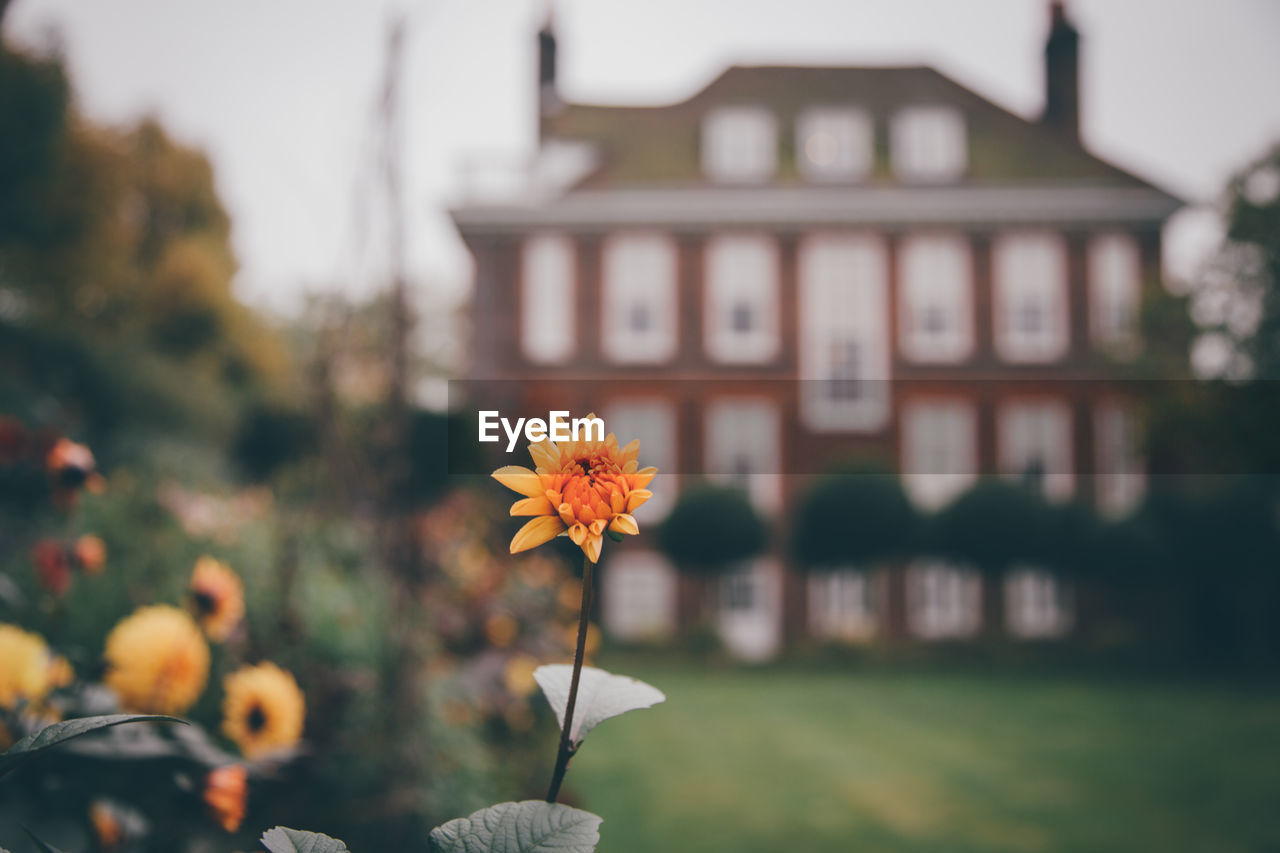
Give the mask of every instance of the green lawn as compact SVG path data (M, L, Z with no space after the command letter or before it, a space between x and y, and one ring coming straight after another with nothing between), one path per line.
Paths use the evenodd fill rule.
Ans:
M577 802L605 817L599 853L799 851L898 851L902 850L1243 851L1280 850L1280 694L1219 688L969 676L702 670L619 661L603 661L604 666L649 681L667 692L668 703L607 722L591 734L567 779Z

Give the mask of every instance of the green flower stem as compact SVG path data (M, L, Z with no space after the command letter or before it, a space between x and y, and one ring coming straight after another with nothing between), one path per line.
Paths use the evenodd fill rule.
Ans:
M573 669L555 767L545 802L552 803L556 801L569 761L575 750L571 738L572 724L584 656L592 589L593 562L584 556L581 605Z

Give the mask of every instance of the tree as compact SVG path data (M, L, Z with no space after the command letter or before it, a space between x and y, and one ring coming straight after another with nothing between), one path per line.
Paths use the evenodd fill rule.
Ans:
M675 564L683 570L697 574L715 574L762 552L769 542L768 529L744 492L740 489L703 483L692 486L683 492L666 521L660 526L657 536L659 546Z
M894 473L868 468L828 474L818 479L798 504L793 521L790 550L800 565L812 567L857 563L908 554L917 545L921 527L918 515L901 487L900 479Z

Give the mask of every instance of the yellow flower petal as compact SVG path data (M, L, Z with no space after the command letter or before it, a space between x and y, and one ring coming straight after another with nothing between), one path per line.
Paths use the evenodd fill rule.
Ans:
M624 534L635 535L639 533L639 527L634 517L628 514L619 514L613 518L609 526L610 530L615 532Z
M520 466L505 466L493 472L492 477L503 485L527 497L537 497L543 494L544 488L541 478L535 472Z
M643 489L648 486L658 472L657 468L652 466L643 469L630 476L629 479L633 489Z
M576 523L569 527L569 536L575 545L581 546L587 537L587 531L586 526L580 523Z
M550 500L543 496L525 498L515 502L510 509L511 517L528 516L537 516L556 515L556 510Z
M577 521L574 515L571 505L567 503L561 503L558 509L559 516L567 526L573 526Z
M529 451L536 467L551 472L558 468L560 463L560 453L556 445L548 440L545 440L529 445Z
M596 563L599 561L602 549L603 539L601 535L596 535L587 539L586 543L582 546L585 554L592 563Z
M520 529L513 538L510 544L510 553L515 554L538 546L552 539L565 529L563 521L557 516L539 516L531 520Z
M653 496L652 492L646 489L634 489L628 493L627 500L627 511L632 512Z
M637 460L638 456L640 443L638 439L634 439L619 451L619 455L624 464Z

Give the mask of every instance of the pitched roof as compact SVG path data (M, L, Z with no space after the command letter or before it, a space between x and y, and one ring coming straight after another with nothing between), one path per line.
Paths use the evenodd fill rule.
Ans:
M1079 140L1006 110L929 66L881 67L733 66L689 99L670 105L649 107L566 104L544 122L544 137L592 141L599 146L600 166L579 185L583 188L704 184L699 155L700 120L712 106L736 104L764 106L779 120L779 168L775 184L802 184L794 155L794 122L799 113L814 105L855 105L870 112L875 130L875 160L868 184L894 183L889 161L888 118L901 107L916 104L944 104L959 108L966 117L969 153L965 184L1080 183L1163 190L1089 153Z

